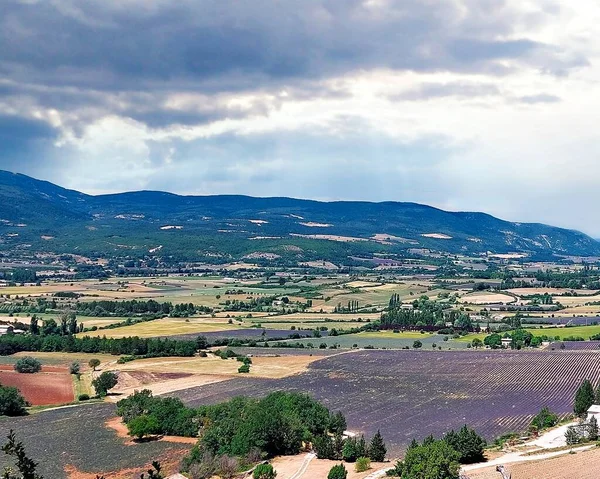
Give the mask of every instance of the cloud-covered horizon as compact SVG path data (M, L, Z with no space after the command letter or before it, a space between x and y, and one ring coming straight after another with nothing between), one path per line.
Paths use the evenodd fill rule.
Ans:
M260 196L286 196L330 200L414 201L452 210L484 211L509 220L542 222L577 229L600 237L600 218L593 207L600 199L600 145L596 139L600 100L598 76L600 6L592 0L522 2L517 0L329 0L314 1L152 0L3 0L0 13L0 168L31 175L92 194L151 188L185 194L246 194Z

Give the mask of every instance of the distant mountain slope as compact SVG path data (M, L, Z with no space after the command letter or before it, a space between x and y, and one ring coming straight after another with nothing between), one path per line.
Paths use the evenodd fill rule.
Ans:
M537 255L600 255L600 243L579 232L545 225L507 222L483 213L449 212L416 203L324 202L286 198L258 198L243 196L181 196L168 193L146 191L98 196L90 196L22 175L0 171L0 246L5 249L19 246L46 251L139 257L153 253L178 259L226 261L249 255L260 258L292 257L300 261L346 258L353 255L368 255L385 252L399 254L410 248L423 248L452 253L501 253L520 252Z

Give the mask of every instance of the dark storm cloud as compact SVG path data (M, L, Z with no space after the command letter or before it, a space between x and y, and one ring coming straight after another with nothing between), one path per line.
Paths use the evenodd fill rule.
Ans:
M0 169L24 172L32 172L35 167L40 165L44 160L42 153L45 149L57 136L58 132L42 121L21 118L16 116L0 115Z
M131 2L119 7L119 2L94 0L86 2L63 1L26 3L4 0L0 36L0 71L14 79L32 79L34 74L42 74L48 83L103 90L158 89L174 85L181 89L218 90L251 88L254 82L284 82L304 78L322 78L360 69L383 67L424 71L441 70L473 71L489 68L495 60L509 58L527 61L532 52L545 46L529 40L519 39L508 41L489 39L510 33L513 15L500 10L492 20L484 19L479 2L467 1L467 13L454 2L411 0L394 1L380 10L357 0L330 0L321 2L256 0L249 1L215 0L167 2ZM547 68L564 67L558 58L549 58ZM483 20L486 32L479 31L477 24ZM486 1L486 5L502 3Z

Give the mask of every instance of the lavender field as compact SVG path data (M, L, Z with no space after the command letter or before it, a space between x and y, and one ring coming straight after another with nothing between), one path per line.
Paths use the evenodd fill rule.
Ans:
M238 379L179 392L178 396L193 405L218 402L237 395L261 396L273 390L305 391L325 403L330 409L343 411L347 415L349 429L371 435L379 428L386 438L392 453L399 454L412 438L422 438L431 433L438 435L467 423L489 439L510 431L520 431L526 428L532 416L544 405L563 415L570 412L575 391L582 380L588 378L596 383L600 378L600 353L591 351L515 352L485 351L394 351L372 350L338 355L315 362L307 373L279 380Z

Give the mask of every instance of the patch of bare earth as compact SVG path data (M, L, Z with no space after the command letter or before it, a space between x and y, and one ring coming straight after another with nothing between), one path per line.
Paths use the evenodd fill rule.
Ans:
M116 471L104 472L106 471L90 472L86 472L79 470L75 465L67 465L64 469L68 479L96 479L98 473L106 479L130 479L140 477L140 475L150 469L150 463L148 466L133 468L123 469ZM189 447L183 448L175 448L167 450L163 455L156 459L161 465L161 471L166 476L177 473L179 469L180 462L189 451Z
M155 395L165 394L194 387L220 382L231 378L226 376L182 373L157 372L138 370L132 371L128 370L126 371L120 371L117 386L110 391L115 394L108 398L117 401L122 397L130 395L137 390L148 389Z
M302 467L306 454L291 456L283 456L275 458L272 462L273 467L277 472L277 479L326 479L330 469L335 465L340 463L340 461L334 461L318 459L313 459L309 464L306 470L303 474L296 475ZM391 467L391 463L372 463L372 467L367 471L360 473L356 473L354 469L355 465L348 463L344 463L348 473L347 479L363 479L378 470Z
M127 425L125 425L120 417L114 417L105 422L105 427L114 431L118 437L125 440L125 445L131 446L137 444L128 433ZM167 436L160 435L152 439L159 441L194 445L199 439L191 437Z
M233 359L224 360L212 355L205 358L198 357L190 358L152 358L139 360L123 365L115 364L110 368L119 371L119 378L117 386L111 390L114 394L108 398L115 401L138 390L145 389L151 390L154 395L159 395L224 381L241 376L238 370L241 363ZM310 364L323 357L304 355L302 356L279 356L252 357L251 372L242 376L277 379L305 372Z
M575 454L566 454L561 456L543 460L511 464L506 465L507 471L512 474L512 479L597 479L600 475L600 449L594 449L587 451L579 452ZM495 471L495 466L474 471L469 471L468 475L470 479L500 479L500 474Z

